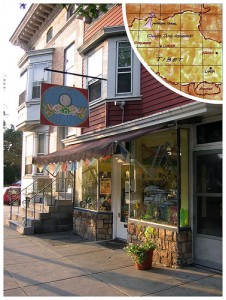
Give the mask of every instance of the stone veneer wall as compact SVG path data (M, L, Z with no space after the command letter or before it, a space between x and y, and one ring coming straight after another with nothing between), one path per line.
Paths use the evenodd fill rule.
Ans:
M112 239L113 235L113 216L112 212L97 212L78 208L74 208L73 217L73 231L78 235L88 240L105 240Z
M157 244L158 246L153 254L153 262L159 264L169 267L175 268L179 268L188 265L192 263L192 233L190 229L179 233L175 231L167 229L162 228L158 228L149 224L145 222L137 222L131 220L128 224L128 240L127 238L128 244L132 242L137 243L139 240L138 235L148 226L154 227L156 235Z

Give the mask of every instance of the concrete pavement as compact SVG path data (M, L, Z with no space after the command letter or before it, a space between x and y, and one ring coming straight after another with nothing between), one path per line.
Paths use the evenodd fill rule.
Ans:
M160 296L164 297L169 296L223 296L222 275L215 271L191 266L178 270L163 267L158 265L153 265L152 269L147 271L142 271L136 270L131 260L122 249L113 250L105 247L98 242L86 242L71 232L60 233L42 234L31 236L23 236L4 225L4 296L118 296L122 297L131 296Z

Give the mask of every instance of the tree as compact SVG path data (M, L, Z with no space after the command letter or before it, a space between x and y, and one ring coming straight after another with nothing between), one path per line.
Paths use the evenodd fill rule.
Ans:
M10 128L5 129L4 134L3 141L4 139L4 159L3 157L4 165L4 185L6 186L11 184L17 180L20 179L21 175L21 169L22 147L22 132L15 130L14 126L12 124Z
M106 4L78 4L73 14L75 14L79 16L86 17L91 19L93 18L97 18L99 13L102 12L107 12L108 8L108 5ZM71 4L60 4L58 5L62 6L68 10L70 8Z

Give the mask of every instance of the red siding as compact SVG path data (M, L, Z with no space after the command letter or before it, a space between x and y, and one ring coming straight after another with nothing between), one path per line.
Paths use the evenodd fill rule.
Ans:
M101 105L91 109L90 111L89 120L89 128L85 128L81 131L84 133L99 129L107 127L106 126L106 105L104 104Z
M95 21L95 22L88 25L86 25L84 39L84 41L88 40L90 38L96 33L100 30L105 27L122 26L124 26L122 10L122 7L119 3L111 8L110 8L108 12Z
M123 110L118 105L114 105L112 102L107 104L107 126L110 126L122 123L122 121L125 122L127 122L141 117L141 111L142 113L141 106L141 102L139 101L127 101L124 106L124 117L123 114Z
M187 104L193 102L193 101L178 94L172 91L163 85L159 82L142 66L141 69L141 84L142 106L142 113L143 117L157 113L175 107Z

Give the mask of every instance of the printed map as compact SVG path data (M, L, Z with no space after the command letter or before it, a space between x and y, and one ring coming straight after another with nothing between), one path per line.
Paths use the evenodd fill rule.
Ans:
M222 4L136 4L132 3L124 5L124 19L129 37L135 51L140 59L156 78L173 90L178 92L184 96L197 100L206 100L217 103L222 103Z

